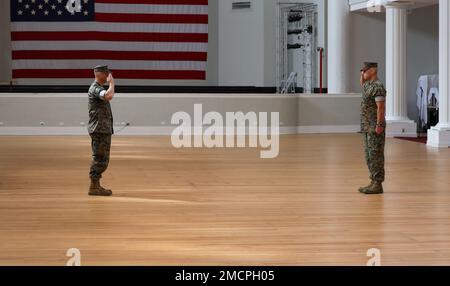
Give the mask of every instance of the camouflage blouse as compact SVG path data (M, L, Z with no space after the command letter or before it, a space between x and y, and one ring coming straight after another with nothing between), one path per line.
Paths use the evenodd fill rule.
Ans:
M90 86L88 95L89 97L89 124L88 128L89 134L114 134L113 123L113 117L110 102L106 101L101 98L101 93L106 90L100 85L96 81Z
M370 132L374 132L376 127L377 121L377 102L386 101L386 91L382 82L377 80L370 82L366 82L363 86L363 98L361 106L361 131L366 133Z

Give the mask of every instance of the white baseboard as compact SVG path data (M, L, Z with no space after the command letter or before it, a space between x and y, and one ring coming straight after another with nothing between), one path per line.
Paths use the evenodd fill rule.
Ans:
M323 125L321 126L299 126L297 129L297 133L300 134L331 134L336 133L334 134L345 133L356 133L360 131L361 129L360 125Z
M88 135L88 130L84 127L0 127L0 135L3 136L77 136ZM170 135L173 129L172 127L127 127L121 130L122 127L115 127L116 135L124 136L153 135Z
M80 135L88 135L87 129L83 127L0 127L0 135L3 136L55 136L59 135L63 136Z
M418 133L417 132L407 133L394 133L390 132L392 133L386 133L386 137L389 138L394 138L398 137L403 138L416 138L418 137Z
M432 129L428 130L428 137L427 146L435 148L448 148L450 145L450 131L436 129L432 128Z
M416 138L418 137L417 130L417 125L414 121L410 120L406 120L390 121L388 119L387 126L386 135L388 138L399 137Z
M88 135L88 130L84 127L0 127L0 136L77 136ZM329 125L331 126L300 126L280 127L280 135L299 134L304 134L349 133L357 133L360 129L360 125L353 125L335 126ZM132 126L121 129L121 127L115 127L116 135L119 136L170 136L175 127L171 126L159 127L136 127Z

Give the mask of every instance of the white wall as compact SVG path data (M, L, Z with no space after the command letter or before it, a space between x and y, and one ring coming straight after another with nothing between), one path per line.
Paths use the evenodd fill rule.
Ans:
M264 51L265 47L264 38L264 1L258 0L252 1L252 9L232 10L232 4L233 0L219 0L219 86L264 86Z
M408 17L407 64L407 91L408 115L412 120L418 121L418 111L416 105L416 90L418 77L422 74L437 74L439 69L439 9L438 5L421 8L412 10ZM386 36L385 13L352 13L352 31L351 29L352 37L351 49L352 59L351 78L353 78L351 89L352 92L358 92L361 90L359 86L359 72L362 61L374 61L380 63L380 78L386 83L385 67L386 63Z
M252 86L276 86L276 32L277 24L276 20L277 6L277 0L254 0L252 3L253 7L249 9L237 11L232 10L232 0L220 0L219 6L219 85L226 86ZM318 5L319 18L318 22L319 28L318 45L322 47L326 47L326 5L325 0L286 0L285 3L289 2L296 3L314 3ZM326 75L326 69L323 73Z
M359 84L360 71L362 63L368 61L379 62L379 75L383 82L385 82L386 42L386 36L385 13L351 13L351 33L350 54L352 55L350 65L350 90L354 92L360 92L361 88Z
M409 17L408 51L407 57L408 61L407 86L408 98L408 116L418 122L418 113L416 105L416 90L418 77L423 74L439 74L439 9L438 5L415 10Z
M180 111L188 112L193 118L194 104L202 104L203 115L211 111L219 112L223 117L228 112L279 112L281 133L324 133L357 132L359 128L359 107L361 100L361 94L348 94L324 96L320 95L273 95L228 94L224 95L192 94L118 94L112 103L112 108L117 132L127 123L131 125L118 134L140 135L167 135L171 133L175 126L170 123L173 114ZM86 125L88 118L86 94L6 94L0 94L0 135L24 135L87 134Z

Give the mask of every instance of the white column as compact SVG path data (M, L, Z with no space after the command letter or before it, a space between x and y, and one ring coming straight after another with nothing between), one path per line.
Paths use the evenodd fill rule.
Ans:
M408 137L417 137L417 124L408 118L407 111L407 88L406 84L407 72L407 63L406 59L407 51L407 45L408 13L407 6L392 4L386 5L386 87L387 91L386 112L386 118L388 125L386 132L389 137L399 136Z
M328 93L335 94L345 93L349 92L349 56L350 34L350 9L348 0L333 0L328 2L328 50L326 51L328 60L327 69L328 67Z
M450 27L449 29L450 21L450 4L448 0L440 0L439 5L439 82L439 124L428 131L428 145L434 147L439 147L448 148L450 145L450 100L449 101L450 93L450 83L449 79L450 73Z

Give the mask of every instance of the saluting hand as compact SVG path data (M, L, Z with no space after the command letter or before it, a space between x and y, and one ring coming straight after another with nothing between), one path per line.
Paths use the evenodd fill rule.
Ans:
M114 78L112 74L110 73L107 78L107 81L110 85L111 83L114 84Z
M361 70L360 77L360 85L363 86L365 82L364 76L365 72L366 71Z

